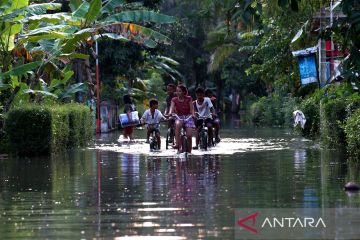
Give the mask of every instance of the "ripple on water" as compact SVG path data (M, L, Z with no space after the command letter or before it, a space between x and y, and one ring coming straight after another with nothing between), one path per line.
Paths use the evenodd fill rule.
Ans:
M210 154L215 155L219 154L230 155L236 153L255 151L282 150L288 149L290 142L284 139L273 139L251 138L244 138L238 139L228 138L224 138L214 147L210 148L206 151L200 150L193 150L191 154L194 155L199 155ZM96 144L95 147L89 149L95 149L105 151L133 154L133 153L147 155L158 157L177 157L176 150L172 149L165 150L165 139L162 139L162 150L155 152L151 152L148 144L145 143L145 139L140 139L131 143L124 141L120 140L116 143L112 143L108 144L104 143L100 144ZM195 143L195 138L193 138L193 143Z

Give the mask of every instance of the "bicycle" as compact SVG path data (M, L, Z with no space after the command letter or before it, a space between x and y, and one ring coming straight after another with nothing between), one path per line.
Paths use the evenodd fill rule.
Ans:
M209 136L207 124L206 120L211 118L212 115L211 114L201 117L197 112L197 118L198 120L202 120L202 124L201 125L198 129L199 139L199 143L200 149L204 149L206 152L208 147ZM211 145L214 146L214 141L213 136L211 140Z
M175 132L174 123L171 123L171 126L167 129L166 142L166 149L168 149L168 148L170 144L170 143L174 143L175 136Z
M148 127L152 127L152 130L151 130L149 139L150 151L155 151L160 150L158 146L159 146L158 140L156 134L157 133L157 129L154 127L159 123L148 124L147 122Z
M173 116L174 117L178 120L183 122L180 134L180 137L181 145L178 146L181 146L181 150L179 150L179 153L189 152L188 149L188 141L186 133L186 127L184 123L189 120L192 116L190 116L185 119L181 119L178 115L174 113Z

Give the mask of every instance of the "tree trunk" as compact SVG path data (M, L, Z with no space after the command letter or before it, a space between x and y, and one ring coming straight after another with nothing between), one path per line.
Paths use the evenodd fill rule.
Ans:
M221 78L221 74L220 71L216 71L218 72L215 72L214 76L217 89L216 88L217 104L217 109L215 110L219 111L223 110L221 108L222 94L222 93L221 89L222 91L223 82Z
M74 58L73 63L74 79L76 83L82 83L84 82L85 70L84 72L85 67L85 63L83 60L79 59L75 59ZM84 101L83 97L83 93L79 92L78 91L75 95L75 101L80 103Z
M15 88L11 95L6 102L3 109L3 113L7 113L8 112L13 101L17 93L19 92L20 88L18 85L16 88L15 86Z
M237 114L239 110L239 95L237 91L233 87L232 92L232 100L231 111L233 114Z

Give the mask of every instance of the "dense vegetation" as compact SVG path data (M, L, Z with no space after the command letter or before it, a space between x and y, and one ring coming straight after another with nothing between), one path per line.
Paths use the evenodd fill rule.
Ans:
M55 105L29 105L13 108L10 110L6 119L6 130L9 141L9 147L12 152L25 156L46 154L61 151L70 148L86 146L92 138L93 134L92 122L93 122L91 114L86 106L74 104L70 104L65 106Z
M355 0L334 1L334 12L343 16L335 19L331 27L328 21L320 22L318 16L320 11L330 6L330 0L313 1L309 0L210 0L169 0L165 1L153 0L142 1L128 0L72 0L59 3L44 3L48 1L7 0L0 3L0 92L1 122L9 110L24 103L68 103L74 101L83 102L93 99L97 91L94 77L96 57L100 61L101 98L121 105L123 95L132 94L141 110L145 107L149 98L157 98L162 102L165 96L164 89L167 84L184 82L193 94L196 87L201 86L215 90L221 111L236 114L245 110L247 114L243 119L258 125L281 126L292 126L292 112L297 109L302 110L307 118L306 128L301 131L303 135L321 139L325 145L333 147L351 139L351 146L356 146L346 124L354 124L354 113L358 107L358 95L353 86L359 87L360 50L360 2ZM345 55L338 58L342 61L341 82L339 88L329 83L321 89L316 85L301 86L297 59L292 56L293 51L317 45L319 39L333 40ZM95 55L95 40L99 43L99 55ZM1 135L3 136L3 127L1 123Z

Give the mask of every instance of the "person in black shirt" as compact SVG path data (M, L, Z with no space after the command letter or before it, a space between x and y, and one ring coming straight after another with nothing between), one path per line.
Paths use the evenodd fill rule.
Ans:
M170 111L171 102L172 98L176 96L175 91L176 93L176 86L173 84L168 84L167 87L167 91L166 104L166 108L164 114L164 115L168 115Z
M213 119L213 124L215 131L215 140L217 143L220 142L219 132L220 126L220 120L218 116L217 117ZM214 108L217 110L217 105L216 101L217 99L213 93L210 89L206 89L205 92L205 96L209 98L211 98L210 99L212 103Z

